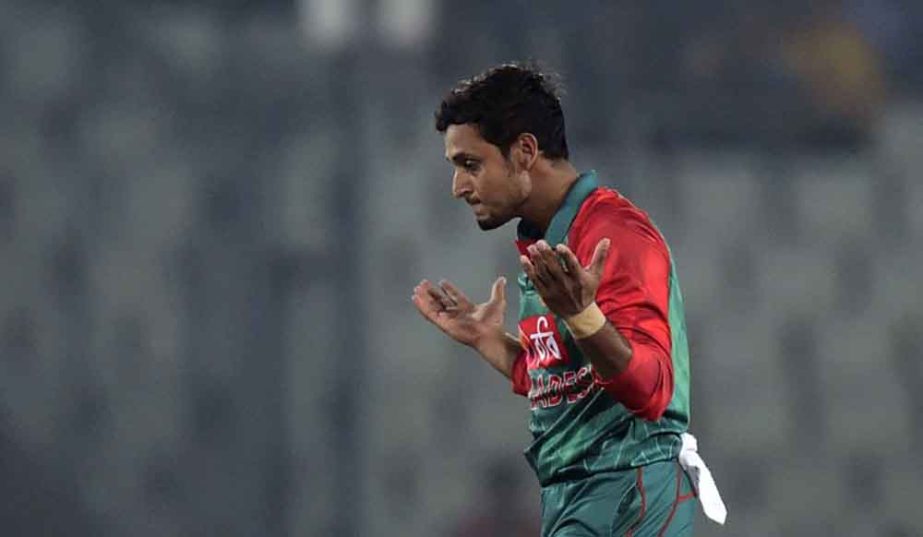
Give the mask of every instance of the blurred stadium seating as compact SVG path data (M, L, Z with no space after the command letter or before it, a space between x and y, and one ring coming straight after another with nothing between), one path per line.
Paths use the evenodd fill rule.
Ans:
M664 4L593 3L576 14L571 7L534 8L522 26L509 23L523 5L427 3L435 30L403 32L400 19L355 45L327 49L305 37L294 6L284 3L100 3L99 9L20 0L0 3L0 248L5 262L0 265L0 468L4 468L0 527L5 535L215 535L462 535L503 493L513 520L538 517L538 488L518 452L528 442L527 407L493 371L425 325L408 302L412 286L422 277L451 279L480 299L498 274L516 274L512 227L483 235L464 207L452 201L441 141L431 127L431 111L451 82L502 59L540 57L564 73L573 158L649 211L672 245L685 293L693 362L693 429L731 509L726 530L701 523L699 535L923 535L917 488L923 483L923 369L918 335L923 317L923 180L923 80L914 65L923 47L904 33L876 34L893 93L868 124L850 124L847 137L809 138L797 121L772 121L772 110L791 120L812 106L760 44L739 58L725 55L742 35L717 36L705 16L682 12L660 19ZM905 24L920 34L922 11L907 1ZM508 489L490 483L499 466L508 471ZM685 57L670 39L690 45Z

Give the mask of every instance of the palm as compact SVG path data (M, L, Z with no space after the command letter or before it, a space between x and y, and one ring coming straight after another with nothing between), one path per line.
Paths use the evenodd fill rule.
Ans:
M602 276L610 245L609 239L603 238L597 244L589 264L585 267L581 265L575 254L564 244L558 244L553 250L546 241L542 240L528 247L528 255L522 255L520 259L524 272L532 282L544 302L553 313L565 318L578 314L594 301Z
M455 340L466 345L475 345L479 338L502 325L506 306L504 288L505 280L501 278L494 283L489 301L478 304L474 304L459 290L449 282L442 282L438 288L425 280L414 289L413 302L423 316Z

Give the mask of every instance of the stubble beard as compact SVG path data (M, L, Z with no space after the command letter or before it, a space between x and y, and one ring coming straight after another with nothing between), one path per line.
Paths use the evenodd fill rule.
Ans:
M498 228L505 224L509 219L503 221L495 220L491 219L486 221L478 220L477 223L479 227L482 231L490 231Z
M505 211L503 215L499 216L488 216L485 220L477 219L477 224L482 231L489 231L501 227L517 216L519 209L525 202L528 196L526 195L512 207ZM514 181L515 170L512 163L507 160L507 176L506 180L510 181Z
M485 219L477 219L477 224L479 228L483 231L488 231L499 228L508 222L513 217L498 217L490 216Z

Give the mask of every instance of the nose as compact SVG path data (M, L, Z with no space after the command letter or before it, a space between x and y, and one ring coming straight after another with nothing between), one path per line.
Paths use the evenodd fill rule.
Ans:
M472 192L471 183L466 177L465 174L459 171L455 171L452 180L452 195L456 198L463 198Z

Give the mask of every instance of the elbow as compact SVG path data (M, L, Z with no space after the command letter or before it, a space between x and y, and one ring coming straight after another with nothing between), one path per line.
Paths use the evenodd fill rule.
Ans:
M665 372L661 367L661 373L655 386L646 401L636 410L629 408L635 415L648 421L654 422L659 420L665 413L672 399L673 391L673 385L672 368L668 368Z
M513 393L527 397L531 387L531 380L528 374L526 361L524 353L520 353L512 364L509 376L511 381Z
M634 415L639 418L652 422L658 421L666 411L669 404L670 396L655 388L653 392L646 396L638 394L630 394L623 390L617 390L610 386L604 386L605 390L610 396L621 404Z
M667 408L669 401L664 404L658 404L654 407L653 405L638 411L631 410L635 415L647 421L655 422L661 419Z
M615 399L634 415L647 421L654 422L662 418L668 407L673 395L673 376L669 356L649 355L642 357L638 355L632 358L632 363L628 370L607 381L597 377L597 382Z

